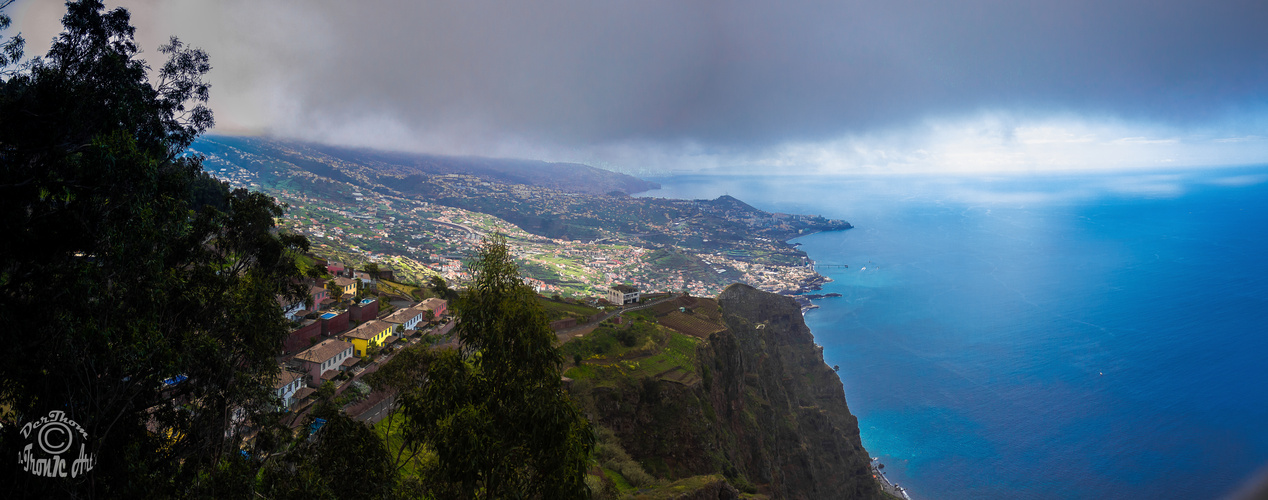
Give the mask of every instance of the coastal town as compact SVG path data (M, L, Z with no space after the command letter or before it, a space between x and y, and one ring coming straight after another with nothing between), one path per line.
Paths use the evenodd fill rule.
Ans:
M270 160L239 151L235 155L210 153L204 160L207 171L236 188L261 189L286 207L286 214L278 222L281 228L307 236L315 253L332 260L353 263L373 263L393 270L399 282L420 284L436 275L459 285L471 277L466 263L483 237L497 232L506 236L527 282L540 294L590 298L604 294L611 283L627 283L647 291L682 291L701 296L715 295L732 282L742 282L766 291L796 295L817 289L827 279L813 270L813 262L783 240L815 231L850 227L848 223L798 215L764 213L728 196L714 200L676 200L605 196L584 196L538 186L497 184L470 175L450 174L429 178L429 196L409 195L360 178L367 186L331 180L308 171L282 165L260 166ZM514 223L491 213L519 219ZM544 221L555 213L554 222Z

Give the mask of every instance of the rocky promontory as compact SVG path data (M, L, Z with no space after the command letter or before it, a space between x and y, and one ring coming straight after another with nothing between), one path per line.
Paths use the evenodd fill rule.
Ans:
M631 341L653 347L657 340L655 327L675 329L663 344L671 347L678 337L692 336L694 351L676 372L640 371L639 366L658 361L662 351L644 350L622 356L605 355L570 374L599 374L574 385L574 394L606 436L607 447L618 447L662 485L694 477L721 476L742 495L759 498L814 499L837 498L885 498L869 468L869 455L861 444L857 420L849 411L838 375L824 362L821 350L804 322L799 304L791 298L735 283L715 299L695 299L625 326L630 332L639 329L638 321L646 321L649 341ZM677 498L658 494L654 486L625 492L635 498ZM736 498L729 488L718 488L714 486L720 498Z

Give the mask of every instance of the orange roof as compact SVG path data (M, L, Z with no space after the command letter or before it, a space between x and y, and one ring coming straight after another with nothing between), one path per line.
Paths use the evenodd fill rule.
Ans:
M373 320L358 326L354 329L344 334L343 338L350 338L368 340L373 338L380 333L391 328L393 326L385 321Z

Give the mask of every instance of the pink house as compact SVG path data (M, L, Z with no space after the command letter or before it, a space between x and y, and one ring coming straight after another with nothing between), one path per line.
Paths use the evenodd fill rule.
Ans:
M434 318L438 319L447 312L447 301L437 298L429 298L422 302L419 307L426 310L430 310L434 313Z
M310 285L310 295L313 301L315 311L316 310L322 309L323 302L327 304L333 303L333 300L329 299L329 293L323 286L315 285Z
M296 355L294 359L301 362L301 368L307 376L309 385L316 387L321 385L323 379L328 379L346 367L356 363L357 359L353 357L354 344L334 339L327 339Z

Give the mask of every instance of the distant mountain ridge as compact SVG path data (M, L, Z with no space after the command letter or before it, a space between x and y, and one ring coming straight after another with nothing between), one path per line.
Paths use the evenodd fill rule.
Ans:
M451 156L343 147L268 137L211 135L201 138L191 146L197 151L214 150L217 144L268 156L281 157L310 172L336 179L350 181L357 176L343 169L366 170L365 177L380 178L388 176L402 178L423 175L465 174L496 183L533 185L569 192L588 194L606 194L616 191L632 194L659 188L659 184L624 174L577 163L559 163L533 160L462 156ZM339 162L337 167L327 162L318 162L304 156L327 156Z
M482 233L523 230L523 244L536 249L525 261L531 275L550 286L576 293L622 280L657 289L687 289L699 294L714 295L736 280L770 291L794 293L816 290L825 280L813 270L805 253L786 241L815 232L850 229L849 222L816 216L765 212L728 195L712 200L685 200L627 195L658 186L627 175L576 164L480 158L462 158L362 150L259 137L210 136L195 142L187 152L204 156L203 169L237 187L263 191L288 203L292 227L335 252L407 258L416 272L440 255L460 255ZM463 237L446 236L436 220L446 208L493 216L496 222L453 214L479 229L464 229ZM582 254L561 247L573 245L564 240L588 245ZM635 255L619 255L626 248L639 248ZM567 272L556 259L574 262Z

